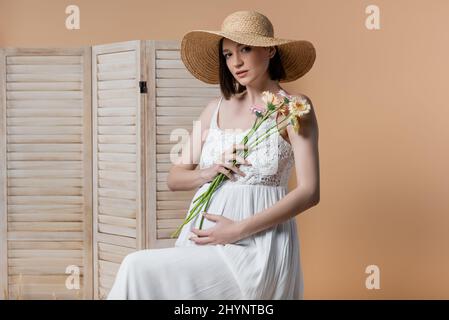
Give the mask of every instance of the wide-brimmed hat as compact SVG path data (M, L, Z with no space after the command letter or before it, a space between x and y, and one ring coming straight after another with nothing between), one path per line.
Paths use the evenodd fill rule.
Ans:
M277 46L286 77L279 82L288 82L293 81L301 77L309 71L314 63L316 56L316 52L312 43L306 40L297 40L283 39L274 37L274 29L272 24L267 17L262 14L255 11L238 11L229 15L224 19L220 31L200 30L192 30L185 34L181 43L181 58L187 69L198 79L209 84L219 84L219 42L223 37L245 45L266 47L273 46Z

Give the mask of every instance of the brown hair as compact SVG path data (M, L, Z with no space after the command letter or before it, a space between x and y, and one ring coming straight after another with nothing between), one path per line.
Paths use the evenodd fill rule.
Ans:
M234 77L230 71L227 65L225 57L222 53L223 45L223 38L221 38L219 42L218 50L219 62L219 75L220 87L222 94L225 98L227 100L233 95L241 93L246 90L246 86L241 85ZM285 78L286 74L284 69L282 63L278 48L279 47L275 46L276 52L274 56L270 60L268 69L269 75L271 80L280 80Z

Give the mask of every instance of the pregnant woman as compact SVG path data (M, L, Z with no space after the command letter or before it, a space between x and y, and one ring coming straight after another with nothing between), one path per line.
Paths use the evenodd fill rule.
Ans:
M275 38L272 24L266 16L254 11L237 11L226 17L220 31L194 30L184 35L181 46L181 57L188 70L198 79L210 84L219 84L222 95L208 104L200 116L201 130L201 148L194 149L193 134L189 141L189 163L177 163L172 166L167 183L170 190L197 190L189 209L194 208L193 200L206 191L215 177L222 172L228 177L213 195L200 230L200 215L184 225L173 248L141 250L127 255L121 265L108 299L302 299L304 286L295 216L319 203L318 125L312 102L304 94L288 94L278 83L293 81L308 73L315 60L315 49L309 41ZM239 142L250 130L256 118L252 107L264 105L263 94L264 90L286 97L302 97L311 107L310 113L301 116L299 132L290 124L263 141L245 158L237 154L244 148ZM281 122L284 115L280 113L261 124L259 130L264 131ZM287 188L293 165L298 179L297 187L287 193Z

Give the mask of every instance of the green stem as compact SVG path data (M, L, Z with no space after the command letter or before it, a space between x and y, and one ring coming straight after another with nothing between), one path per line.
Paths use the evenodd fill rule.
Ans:
M205 192L199 197L197 198L201 198L201 201L195 205L195 207L190 211L192 212L204 201L211 192L214 187L217 183L218 179L218 177L215 177L211 184ZM188 219L191 215L191 214L186 218Z
M248 141L257 130L263 122L279 109L280 108L277 108L270 112L265 115L261 118L257 117L255 121L252 128L248 134L242 139L241 144L246 144ZM246 158L248 152L244 150L243 151L245 154L244 158ZM238 150L238 152L243 152L241 151L243 150ZM260 121L257 120L261 119L260 120Z
M205 205L203 212L206 212L209 206L209 203L212 197L212 194L211 194L208 199ZM199 229L200 229L201 231L202 227L204 220L204 214L201 218ZM224 180L224 175L222 174L219 179L219 183L218 186L220 186L222 181Z
M209 195L216 184L218 180L218 177L216 177L208 188L209 189L205 192L194 201L195 202L201 199L190 211L189 215L185 219L184 221L178 228L171 236L174 237L178 235L180 230L182 229L184 225L188 223L196 214L194 216L195 211L197 211L198 207L201 207L201 204L204 203L204 202L208 195Z
M263 141L257 141L257 143L253 146L251 146L251 148L255 147L261 142ZM277 132L275 131L271 132L266 138L267 138L273 134ZM286 127L289 125L286 125L282 127L281 130Z
M195 218L204 207L205 206L207 207L212 195L224 179L226 176L223 174L221 174L215 178L213 183L208 189L205 193L206 194L200 202L191 210L189 215L184 221L181 225L172 235L172 236L176 236L181 228ZM205 205L204 204L205 201L207 201Z
M277 131L274 130L271 134L270 132L271 130L275 128L280 124L290 119L291 118L286 118L284 119L278 123L277 123L267 130L264 134L259 137L254 141L250 143L249 148L251 148L255 142L263 140L268 133L270 133L268 136L269 136ZM287 127L285 126L280 129Z
M252 135L253 133L257 131L257 130L263 122L275 112L279 109L276 109L272 111L263 116L259 122L259 118L256 118L256 119L251 130L250 131L244 138L242 141L242 143L244 139L247 138L249 139Z
M180 230L188 223L194 218L196 217L201 209L205 207L204 212L208 208L212 195L215 191L227 177L223 174L218 175L220 176L215 177L212 183L206 191L196 199L194 201L196 204L191 210L188 216L181 225L172 235L172 237L179 235ZM254 122L252 127L249 133L243 138L241 143L246 145L248 141L257 130L264 121L280 108L275 108L273 111L269 112L261 118L257 117ZM256 147L259 142L260 137L251 143L247 150L238 150L239 152L243 151L245 159L249 152L250 147L257 142ZM202 216L200 224L199 229L201 229L204 221L204 216ZM237 160L234 160L232 165L236 165ZM266 132L263 136L264 136L268 133ZM267 131L269 132L272 128Z
M201 199L205 196L206 192L204 192L204 193L197 197L193 202L194 203L195 203Z

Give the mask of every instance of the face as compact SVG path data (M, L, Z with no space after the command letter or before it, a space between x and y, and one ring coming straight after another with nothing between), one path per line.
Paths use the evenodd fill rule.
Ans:
M268 77L268 68L270 60L275 54L275 47L260 47L245 45L238 43L224 37L223 42L223 49L222 53L226 62L228 68L238 82L243 85L247 85L247 84L262 78ZM236 73L243 70L248 70L241 75Z

